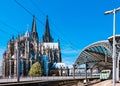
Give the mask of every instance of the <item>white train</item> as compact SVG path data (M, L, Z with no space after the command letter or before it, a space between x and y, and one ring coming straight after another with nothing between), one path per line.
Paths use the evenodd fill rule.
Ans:
M112 73L110 69L106 69L108 70L102 70L100 74L100 80L104 80L109 79L112 77Z

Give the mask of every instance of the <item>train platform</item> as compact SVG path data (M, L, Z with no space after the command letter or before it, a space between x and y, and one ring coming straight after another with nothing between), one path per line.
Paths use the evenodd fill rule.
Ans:
M89 85L92 86L112 86L112 80L106 80L101 82L100 82L93 85ZM120 86L120 83L116 83L116 86Z

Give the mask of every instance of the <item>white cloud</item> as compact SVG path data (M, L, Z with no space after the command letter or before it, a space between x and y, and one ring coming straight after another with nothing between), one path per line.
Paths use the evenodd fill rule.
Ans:
M64 49L63 47L61 51L62 53L62 62L64 62L70 69L74 63L75 62L77 58L80 53L81 50L80 49L76 49L76 50L71 47L68 45L64 47Z
M66 48L61 50L63 54L77 54L81 51L79 50L77 50L70 48Z
M66 60L65 62L63 59L64 64L65 63L70 69L74 63L74 61Z
M62 62L64 62L70 69L76 60L78 55L62 55Z

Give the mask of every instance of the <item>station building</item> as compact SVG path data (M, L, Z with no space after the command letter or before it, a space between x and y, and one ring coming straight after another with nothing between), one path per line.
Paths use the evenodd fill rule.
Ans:
M91 71L91 75L93 71L93 70L97 70L98 74L99 73L103 70L105 69L109 69L112 70L113 58L112 59L113 51L113 37L109 37L107 40L99 41L89 45L83 49L80 53L73 66L74 67L74 71L77 72L76 70L80 69L81 65L84 65L87 70ZM115 43L116 41L115 48L115 56L116 60L115 58L116 62L116 75L118 70L119 70L119 67L120 63L119 65L120 53L120 35L116 35L115 38Z

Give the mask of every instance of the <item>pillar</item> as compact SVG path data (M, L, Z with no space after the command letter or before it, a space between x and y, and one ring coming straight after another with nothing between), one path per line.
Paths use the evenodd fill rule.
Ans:
M18 46L17 53L17 82L19 82L20 76L20 68L19 70L20 66L20 51Z
M11 67L11 60L9 60L9 67L10 65L9 70L9 78L10 78L12 74L11 73L12 68Z
M62 76L62 66L60 69L60 76Z
M28 64L29 66L29 60L27 58L25 62L26 64L26 76L28 73L28 68L29 70Z
M73 63L73 77L75 80L75 65Z
M120 52L118 52L117 61L116 74L116 82L119 82L119 64Z
M15 58L14 61L14 77L17 77L17 62Z
M92 79L92 68L90 68L91 77Z
M23 59L21 59L21 64L22 68L21 66L22 72L21 76L24 76L24 66Z
M69 76L69 68L67 66L67 76Z
M88 83L87 76L87 62L85 62L85 75L86 85Z
M3 59L3 65L2 69L3 73L2 71L3 78L5 78L6 71L5 66L5 59Z

